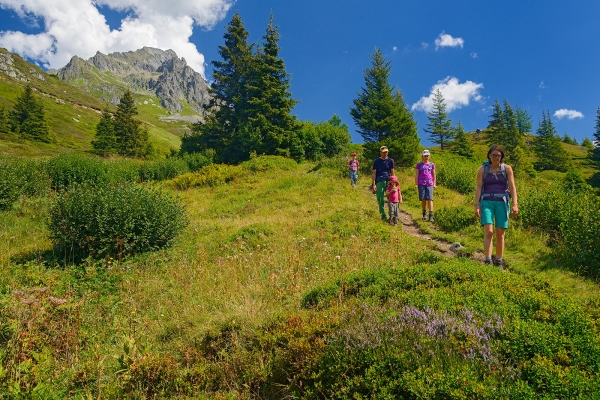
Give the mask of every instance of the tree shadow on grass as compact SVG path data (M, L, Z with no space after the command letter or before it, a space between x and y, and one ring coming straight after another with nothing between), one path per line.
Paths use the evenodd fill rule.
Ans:
M26 252L18 253L10 257L11 262L17 265L24 265L30 263L42 264L48 268L57 267L62 268L71 265L77 265L76 260L67 252L53 248L46 250L38 250L31 252Z

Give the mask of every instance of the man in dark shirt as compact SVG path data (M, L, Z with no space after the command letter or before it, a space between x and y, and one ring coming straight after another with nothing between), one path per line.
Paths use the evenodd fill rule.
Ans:
M372 189L376 194L379 210L382 220L386 220L387 219L384 206L384 199L385 189L391 176L394 176L394 160L388 157L389 149L385 146L381 146L380 151L380 157L374 160L372 167Z

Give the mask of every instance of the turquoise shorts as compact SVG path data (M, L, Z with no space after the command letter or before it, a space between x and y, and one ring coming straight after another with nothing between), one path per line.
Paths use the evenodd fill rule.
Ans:
M483 200L480 202L481 220L481 225L491 224L498 228L508 229L508 216L510 207L503 201L487 200Z

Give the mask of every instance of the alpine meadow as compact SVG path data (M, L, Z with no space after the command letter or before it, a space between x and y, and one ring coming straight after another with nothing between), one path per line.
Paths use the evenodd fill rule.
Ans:
M494 99L486 128L472 130L450 116L453 108L440 89L434 92L426 121L418 121L401 88L391 82L392 71L400 67L378 46L364 58L369 65L355 83L356 95L343 116L334 114L322 121L301 120L293 111L300 101L292 90L292 76L282 56L281 33L272 12L260 40L253 42L239 11L232 14L207 81L172 50L147 47L126 52L100 53L87 60L74 56L64 68L46 70L3 48L0 53L0 399L600 399L600 105L594 129L581 144L567 133L560 137L549 108L534 114L506 98ZM493 144L501 146L514 173L520 208L506 232L505 269L484 264L482 225L473 210L477 173ZM373 190L372 166L383 145L388 149L403 194L398 227L381 220ZM414 168L426 148L436 166L435 222L423 221ZM354 152L359 164L357 187L351 186L347 167ZM353 120L363 143L354 143L344 118ZM429 147L420 142L419 127L427 136Z

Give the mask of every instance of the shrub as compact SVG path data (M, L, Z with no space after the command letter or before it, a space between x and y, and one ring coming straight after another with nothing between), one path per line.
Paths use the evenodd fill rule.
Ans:
M282 171L286 171L293 170L297 164L293 159L286 158L281 156L259 156L251 159L241 164L242 168L254 172L261 172L278 170Z
M71 153L59 155L51 159L47 164L46 169L51 181L51 186L53 190L64 190L77 183L88 183L96 185L104 184L109 181L109 176L106 171L103 162L100 158L86 155Z
M187 164L190 172L194 172L204 167L213 163L214 157L214 151L207 151L203 153L184 153L181 157Z
M67 191L59 193L51 207L49 227L52 239L58 249L73 260L77 261L89 256L97 258L112 256L120 257L155 250L169 246L187 223L184 211L177 201L159 190L149 190L128 182L118 182L96 187L91 183L75 184Z
M462 194L468 195L474 193L476 186L476 179L477 171L481 164L477 162L470 161L464 158L455 156L445 155L443 159L437 162L433 160L436 165L436 170L437 184L457 191Z
M464 206L457 206L455 207L445 207L438 210L436 214L435 223L441 229L445 232L456 232L477 223L477 218L474 213L472 208Z
M45 174L42 162L33 161L29 161L13 158L4 158L0 160L0 210L6 210L10 209L13 203L22 195L29 196L36 196L44 194L49 189L49 177Z
M222 185L232 181L239 177L243 170L240 166L233 166L221 164L211 164L194 173L184 174L173 179L170 183L170 185L178 189L183 190L195 187L214 186Z
M190 172L188 162L182 158L178 157L169 157L159 161L141 163L139 170L139 177L141 181L149 181L153 180L158 181L173 179L177 176Z

